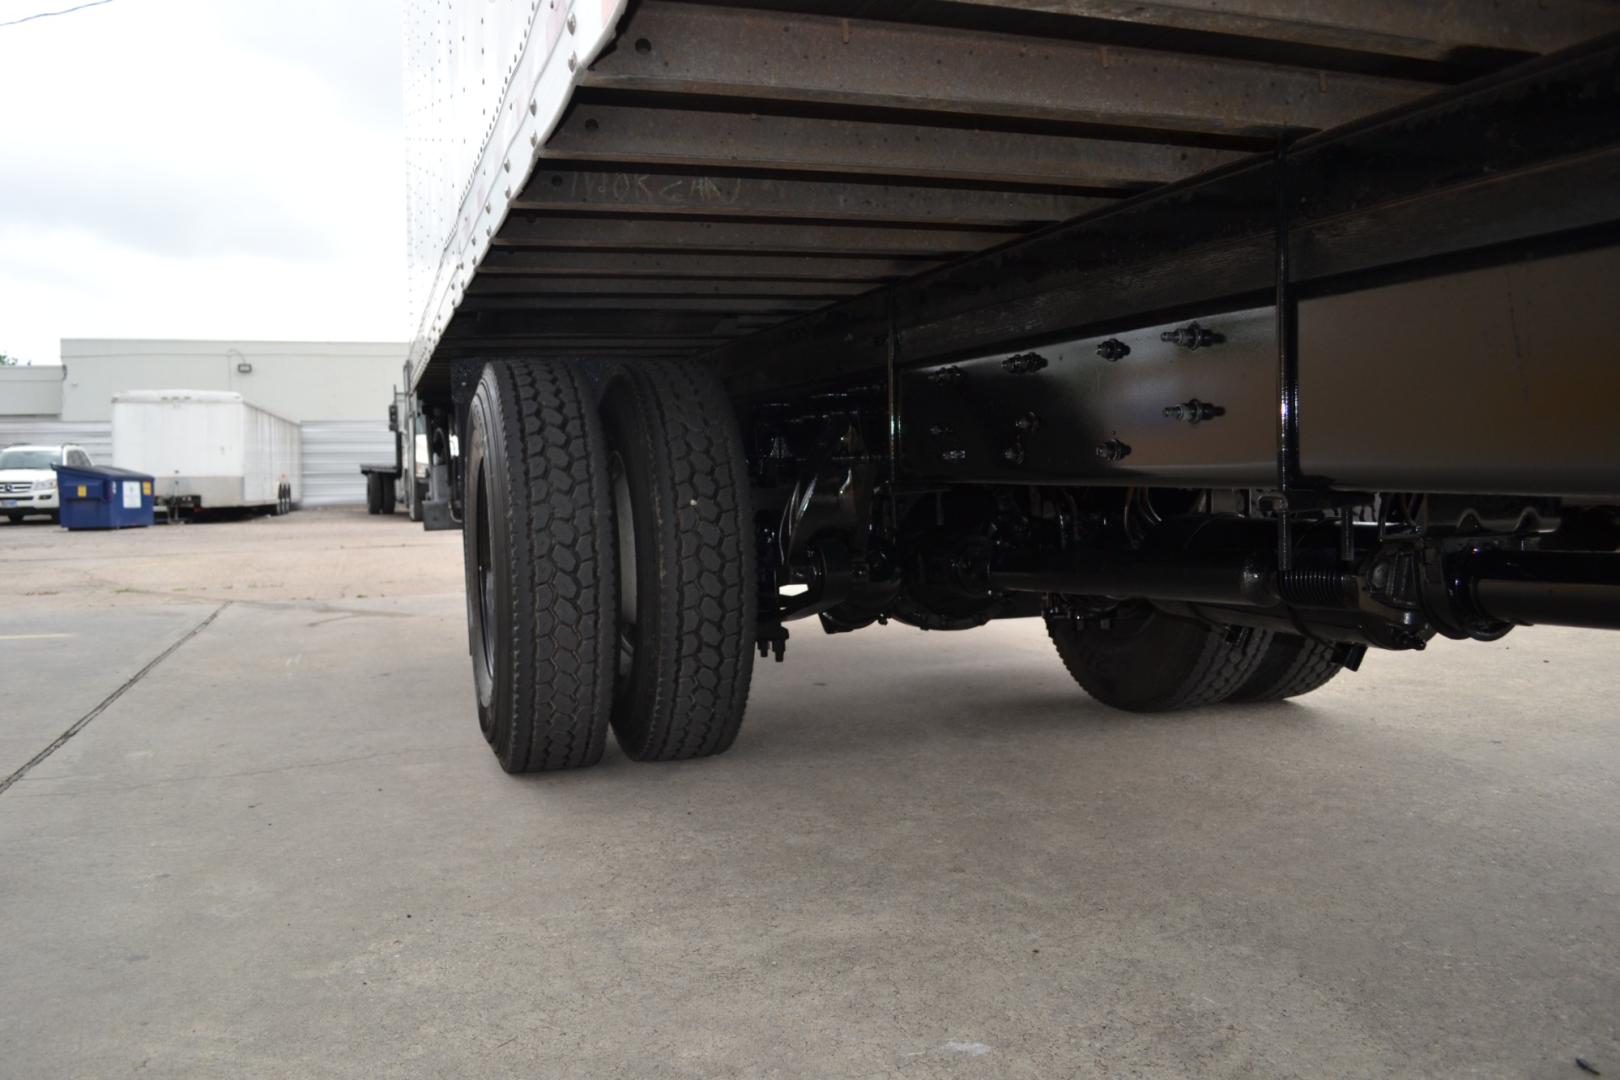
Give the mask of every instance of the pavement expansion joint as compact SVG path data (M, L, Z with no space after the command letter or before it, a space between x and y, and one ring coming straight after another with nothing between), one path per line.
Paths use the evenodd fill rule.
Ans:
M27 762L0 782L0 794L4 794L13 785L64 745L117 700L184 645L208 627L230 605L229 601L220 604L213 611L81 717L48 745Z

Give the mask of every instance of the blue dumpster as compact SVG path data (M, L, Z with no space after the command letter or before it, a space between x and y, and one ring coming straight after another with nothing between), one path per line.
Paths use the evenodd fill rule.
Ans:
M60 523L68 529L107 529L151 526L153 522L154 490L152 475L113 467L74 467L56 465L60 510Z

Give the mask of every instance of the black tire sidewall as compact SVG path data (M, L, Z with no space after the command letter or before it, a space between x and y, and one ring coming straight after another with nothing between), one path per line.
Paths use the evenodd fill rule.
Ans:
M511 646L502 620L498 619L485 631L477 564L478 543L482 529L489 528L488 542L497 598L510 595L510 550L505 509L509 497L502 430L495 417L497 406L491 374L485 373L469 406L467 447L464 465L463 528L465 581L468 610L467 621L480 725L486 738L499 752L510 735L496 730L496 717L510 715ZM490 502L486 521L484 498Z
M1190 652L1201 649L1208 628L1185 620L1173 619L1151 608L1133 608L1119 615L1108 630L1088 625L1075 635L1087 661L1087 690L1100 700L1130 702L1144 709L1159 707L1159 702L1174 692L1166 683L1167 670Z
M635 657L628 679L616 680L611 724L622 748L631 756L639 758L654 735L652 728L661 666L654 659L671 651L667 614L676 601L672 590L661 590L658 585L668 577L658 572L672 548L670 511L654 493L669 485L667 479L658 475L660 457L653 435L645 421L645 409L651 404L641 400L637 381L621 372L610 379L601 398L601 414L609 455L617 454L623 467L632 510L635 537L636 623L632 630L621 625L618 632L629 637ZM615 514L615 530L627 527Z
M1107 620L1093 619L1080 627L1061 619L1048 618L1048 630L1068 670L1086 692L1102 703L1133 712L1155 712L1216 703L1226 698L1257 665L1270 635L1262 631L1248 631L1236 643L1228 642L1226 632L1198 621L1169 615L1143 602L1132 602Z

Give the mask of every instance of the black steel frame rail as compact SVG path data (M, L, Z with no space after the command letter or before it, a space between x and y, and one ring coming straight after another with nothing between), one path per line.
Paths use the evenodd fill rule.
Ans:
M1615 34L1342 127L1299 138L1283 154L1267 153L1124 200L1114 206L722 345L708 355L736 394L750 398L883 373L892 349L909 365L1039 343L1230 305L1261 306L1277 296L1279 264L1288 267L1287 295L1302 297L1334 291L1371 274L1425 276L1460 257L1512 257L1515 244L1557 235L1572 245L1614 242L1600 226L1620 221L1620 34Z

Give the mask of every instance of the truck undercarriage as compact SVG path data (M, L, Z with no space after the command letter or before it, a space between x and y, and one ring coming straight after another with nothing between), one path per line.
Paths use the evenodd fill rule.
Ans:
M840 634L892 619L929 630L968 629L1002 617L1043 617L1062 661L1094 698L1138 712L1297 695L1319 687L1372 649L1421 649L1434 634L1490 641L1526 623L1620 628L1620 363L1620 7L1594 1L1517 5L1021 2L794 5L700 5L653 0L631 6L610 48L579 70L566 112L512 181L480 262L455 280L452 315L417 352L412 412L428 430L424 520L465 531L471 645L484 732L510 771L580 766L598 759L609 723L629 755L647 761L719 753L737 737L754 653L781 658L797 620Z

